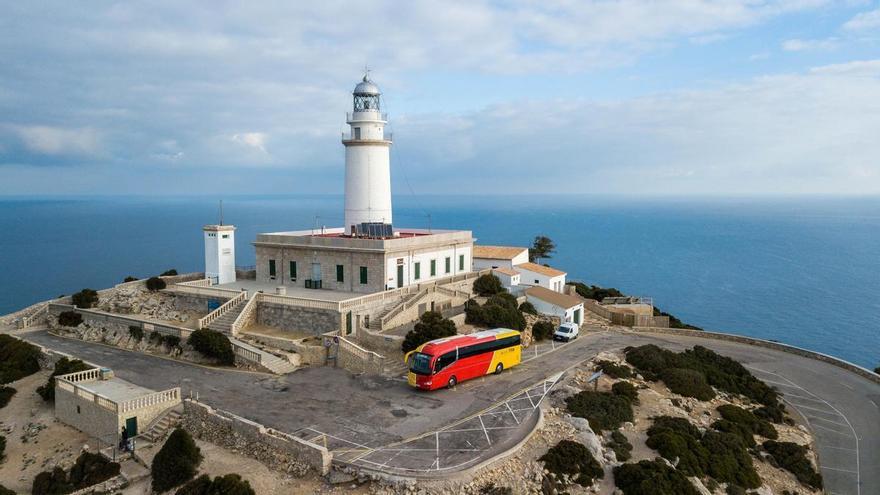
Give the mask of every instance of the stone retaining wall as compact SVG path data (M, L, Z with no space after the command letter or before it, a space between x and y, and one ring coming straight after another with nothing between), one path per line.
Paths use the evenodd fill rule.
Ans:
M332 455L326 447L301 439L286 434L224 411L220 411L191 399L185 399L184 404L183 427L196 437L228 449L242 453L263 463L272 469L302 477L310 468L322 475L328 474L331 467Z
M302 331L316 336L325 333L341 330L342 324L342 316L340 312L327 309L299 307L273 303L259 302L256 311L256 320L257 324L283 329Z
M875 383L880 384L880 375L862 367L835 357L785 344L744 336L716 332L669 328L645 327L634 327L636 331L644 332L690 336L742 343L785 352L828 363L859 375Z
M357 329L356 337L357 343L371 350L387 356L392 356L401 352L401 347L404 337L397 335L381 334L362 327Z

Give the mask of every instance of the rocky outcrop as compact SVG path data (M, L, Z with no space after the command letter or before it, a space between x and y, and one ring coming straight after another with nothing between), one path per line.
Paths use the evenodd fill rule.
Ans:
M178 310L175 306L174 296L166 293L149 291L142 285L124 285L118 287L108 294L100 298L98 309L112 313L137 315L151 319L173 322L186 322L195 317L192 313Z

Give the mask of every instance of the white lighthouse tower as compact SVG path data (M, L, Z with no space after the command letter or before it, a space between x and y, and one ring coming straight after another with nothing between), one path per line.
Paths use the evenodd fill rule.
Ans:
M222 223L218 225L207 225L203 227L205 246L205 277L211 279L216 285L236 282L235 259L235 244L234 235L235 227L231 225L224 225Z
M353 92L353 112L347 114L347 122L350 126L350 134L343 137L342 142L345 147L345 203L344 224L345 234L352 234L352 229L358 230L362 223L375 223L391 225L392 221L391 188L390 183L390 156L391 136L384 133L384 127L388 117L380 112L380 89L365 75Z

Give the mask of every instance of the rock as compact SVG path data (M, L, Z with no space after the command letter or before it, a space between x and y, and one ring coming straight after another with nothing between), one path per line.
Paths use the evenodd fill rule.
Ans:
M705 487L699 478L695 477L689 477L688 479L690 480L696 490L702 495L713 495L712 492Z
M577 431L576 435L578 440L587 447L591 454L601 463L604 459L602 444L600 439L590 427L588 421L584 418L573 417L566 419Z

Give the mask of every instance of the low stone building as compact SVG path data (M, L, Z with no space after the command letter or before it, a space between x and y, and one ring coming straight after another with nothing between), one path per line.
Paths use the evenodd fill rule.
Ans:
M578 297L553 291L544 287L532 287L525 290L525 294L528 300L536 309L541 314L558 317L561 322L572 322L580 325L583 321L583 317L584 305L582 300Z
M181 403L180 388L174 388L158 392L139 386L115 377L109 368L95 368L88 370L55 377L55 414L58 420L75 428L97 439L101 445L115 445L119 440L121 429L125 426L129 437L142 433L150 424L167 410Z

